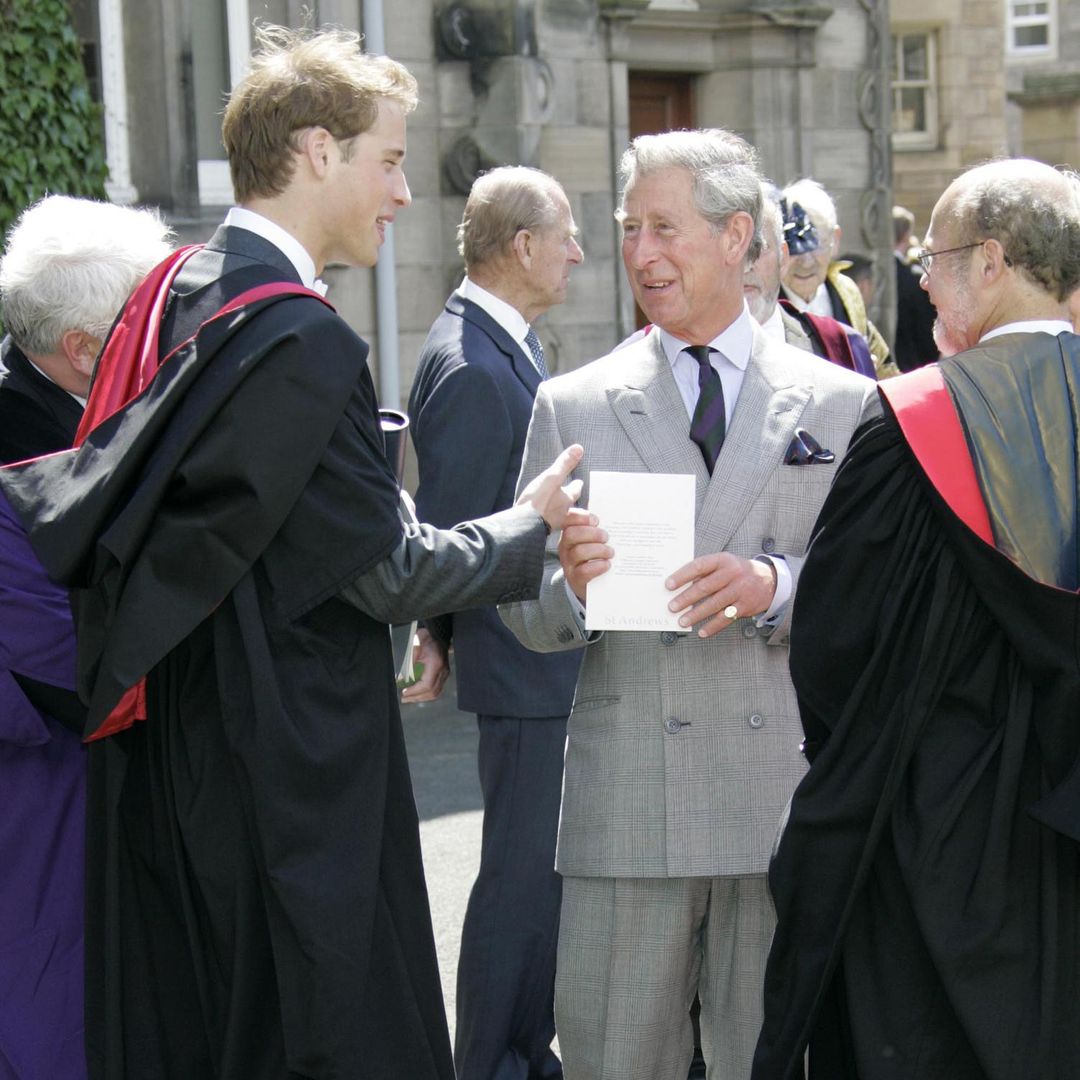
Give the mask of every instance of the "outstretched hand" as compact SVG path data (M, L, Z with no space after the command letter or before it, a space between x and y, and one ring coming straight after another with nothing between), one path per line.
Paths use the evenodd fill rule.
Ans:
M530 506L543 517L552 532L561 530L568 511L580 496L583 485L583 480L575 480L563 487L564 482L583 457L584 449L578 444L573 444L562 452L550 466L538 475L523 489L516 502L517 506Z

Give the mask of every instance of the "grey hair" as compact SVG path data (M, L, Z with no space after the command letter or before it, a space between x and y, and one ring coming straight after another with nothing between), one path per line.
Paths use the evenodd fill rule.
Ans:
M763 198L761 220L761 230L764 249L779 249L783 243L783 215L777 200L771 197L770 191L767 187L763 192Z
M56 195L46 197L24 211L8 234L4 254L0 262L0 300L4 321L16 344L29 354L44 355L57 351L64 333L78 329L103 340L128 296L143 277L170 252L171 231L155 211L130 208L92 200Z
M1080 285L1080 176L1071 170L1053 170L1038 162L1017 160L976 167L971 181L959 190L950 208L960 243L973 243L992 238L1001 244L1009 264L1060 302L1065 301ZM1062 183L1052 182L1054 171Z
M784 189L783 194L789 205L793 202L798 202L808 214L818 218L823 222L827 233L832 234L838 226L838 217L835 204L822 184L810 178L802 178L791 183ZM820 237L823 244L831 241L831 236Z
M762 241L760 227L762 195L757 153L751 145L738 135L723 129L702 129L673 131L636 137L624 152L619 164L620 205L615 217L621 221L625 215L626 193L641 176L672 168L683 168L692 175L695 209L718 232L735 212L746 212L753 220L754 232L747 254L747 263L755 261L761 253Z
M539 231L555 225L560 212L555 196L563 190L554 178L540 170L524 166L502 166L484 173L473 183L457 233L458 249L468 269L496 260L508 252L515 236L522 230Z

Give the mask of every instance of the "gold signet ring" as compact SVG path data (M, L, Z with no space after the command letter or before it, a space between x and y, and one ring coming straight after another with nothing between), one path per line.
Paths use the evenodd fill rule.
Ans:
M738 617L738 608L734 605L728 605L723 611L724 617L734 622Z

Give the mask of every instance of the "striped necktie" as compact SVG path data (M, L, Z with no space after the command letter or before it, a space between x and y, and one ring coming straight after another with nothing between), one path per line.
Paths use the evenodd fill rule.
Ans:
M530 326L525 339L525 343L528 347L532 356L533 362L540 375L542 380L548 378L548 372L545 363L543 349L538 337L533 329Z
M720 376L711 364L710 355L712 351L709 346L698 345L683 349L696 360L699 366L698 380L699 386L699 396L690 427L690 437L701 449L707 468L711 474L723 443L726 431L726 415L723 391Z

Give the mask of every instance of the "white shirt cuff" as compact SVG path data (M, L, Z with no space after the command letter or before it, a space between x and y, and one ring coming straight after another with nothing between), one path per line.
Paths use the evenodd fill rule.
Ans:
M791 571L783 557L762 554L754 557L756 560L769 563L774 569L776 574L776 586L772 602L765 612L754 617L755 624L760 628L769 628L776 625L781 619L792 592L792 582Z

